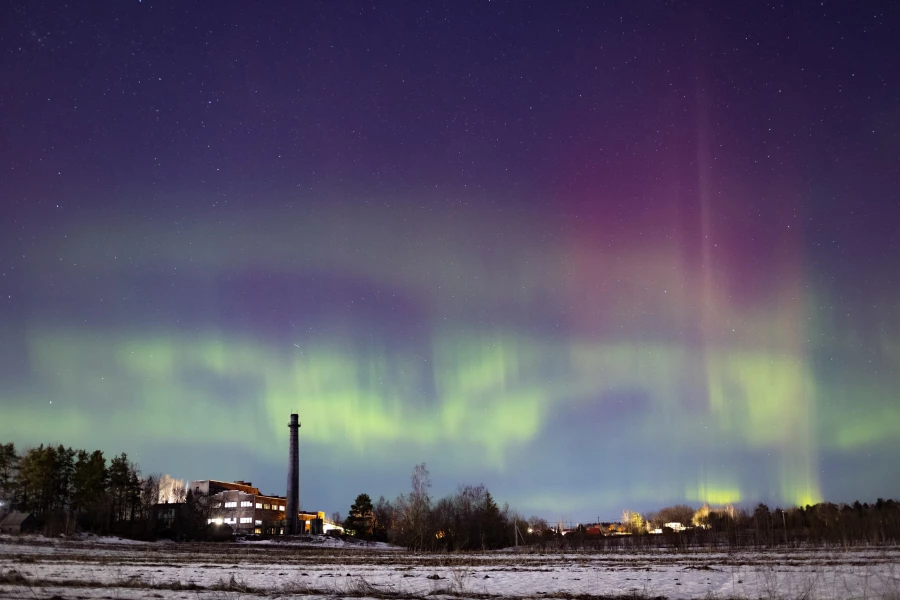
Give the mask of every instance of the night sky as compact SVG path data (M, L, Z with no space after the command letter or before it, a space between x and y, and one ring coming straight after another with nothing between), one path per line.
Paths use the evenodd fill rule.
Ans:
M188 479L246 479L270 493L285 493L289 413L301 414L301 506L345 513L358 492L391 497L408 489L412 465L427 462L437 496L478 482L525 514L584 521L683 502L794 504L900 496L900 15L895 2L834 3L424 1L358 2L138 1L49 3L18 0L0 6L0 436L23 447L50 442L129 455L144 471Z

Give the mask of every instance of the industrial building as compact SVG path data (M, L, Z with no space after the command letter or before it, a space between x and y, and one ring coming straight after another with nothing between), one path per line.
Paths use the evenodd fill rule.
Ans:
M227 525L237 534L287 535L304 533L321 534L325 532L325 513L299 510L299 455L298 432L300 425L297 414L290 414L289 457L286 497L265 495L250 482L241 480L230 482L209 479L192 481L191 488L194 496L206 498L208 510L207 524ZM172 510L172 521L176 511Z
M215 480L200 480L192 482L191 487L195 495L207 496L211 503L208 524L227 524L238 534L250 534L279 535L286 534L288 526L287 498L280 496L264 495L248 481L227 482ZM297 524L296 533L323 533L325 512L310 512L297 510Z

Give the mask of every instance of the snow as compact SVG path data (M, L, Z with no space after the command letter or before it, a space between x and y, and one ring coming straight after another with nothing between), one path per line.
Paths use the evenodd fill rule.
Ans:
M343 538L325 535L308 535L297 538L270 538L258 540L251 539L247 540L241 540L237 543L256 545L269 545L307 547L358 549L365 550L402 551L404 548L381 542L358 541L352 538Z
M98 544L134 545L145 545L155 542L150 542L123 538L112 536L98 536L91 534L82 534L74 538L83 541Z
M331 539L284 542L272 540L216 544L136 543L114 538L85 538L73 540L5 537L0 538L0 577L13 571L22 575L31 587L0 578L0 597L127 598L214 598L232 592L236 598L256 593L280 597L376 596L386 591L404 598L439 596L518 598L563 597L573 595L610 596L631 594L677 599L700 598L806 598L822 600L896 598L900 591L900 548L872 548L848 550L796 550L723 553L681 552L544 554L503 552L476 554L416 554L394 548L366 547Z

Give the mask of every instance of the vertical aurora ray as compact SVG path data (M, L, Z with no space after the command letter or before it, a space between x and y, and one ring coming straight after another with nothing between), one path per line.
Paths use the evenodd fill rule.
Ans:
M789 501L806 504L818 502L821 497L816 469L817 459L815 437L816 420L815 401L817 393L815 377L810 368L804 333L806 300L799 274L782 266L781 280L787 283L786 289L773 295L769 317L741 314L726 303L721 296L704 291L704 359L709 409L719 431L742 441L749 448L767 449L779 456L779 496ZM738 327L747 332L746 339L734 338ZM717 289L728 289L728 282L722 282ZM711 448L711 456L715 455L717 444Z
M697 134L696 155L702 289L700 301L700 343L710 416L716 423L718 432L728 440L740 441L749 449L766 449L778 457L778 496L791 502L814 503L821 497L816 471L817 457L814 437L815 421L815 379L810 370L803 328L807 321L803 311L807 302L804 292L799 241L781 231L768 232L775 241L775 254L770 254L769 277L757 281L761 290L739 280L745 276L740 265L762 249L754 241L742 248L740 238L751 239L746 234L725 228L724 213L739 206L740 199L729 201L716 186L711 150L714 142L707 76L702 68L697 78ZM695 500L716 503L736 501L748 495L734 484L733 467L726 474L712 476L704 466ZM768 314L737 304L750 292L768 309ZM797 212L796 195L782 193L781 213ZM721 449L720 439L709 445L705 462L712 465ZM725 231L738 235L738 241L729 237ZM737 259L721 260L729 254Z

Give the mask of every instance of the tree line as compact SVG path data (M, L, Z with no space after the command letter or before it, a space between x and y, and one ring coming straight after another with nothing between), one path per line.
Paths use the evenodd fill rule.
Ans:
M69 448L59 445L43 445L28 449L19 455L13 443L0 444L0 500L10 508L35 514L47 534L72 533L77 530L99 533L148 534L152 528L153 506L179 488L169 477L156 475L142 476L139 468L124 452L107 460L103 452ZM179 499L176 494L172 501L184 500L183 495Z
M716 508L705 504L697 509L687 505L670 506L645 515L625 510L620 521L577 526L566 532L559 523L555 528L536 516L525 520L507 505L500 508L484 485L458 487L456 492L435 502L429 494L430 475L424 463L414 468L411 478L411 491L391 501L382 496L374 503L366 492L357 496L343 525L352 534L363 539L390 542L415 550L443 551L492 549L521 545L531 545L542 548L609 549L648 547L686 548L691 547L729 548L819 545L868 545L900 543L900 501L879 499L874 503L835 504L826 502L800 507L770 509L766 504L760 504L750 511L732 505Z
M547 528L545 521L535 518L526 521L505 504L500 508L485 485L460 485L456 492L435 501L430 494L431 480L426 465L422 463L413 468L410 493L400 495L392 501L381 496L374 504L367 493L359 494L350 508L348 517L342 522L347 531L360 539L382 541L404 546L412 550L437 551L477 550L495 549L536 541L533 523L541 523Z
M837 504L825 502L799 507L770 509L766 504L758 504L752 511L733 506L713 507L706 504L697 509L684 505L671 506L645 515L626 510L619 522L586 527L580 526L565 536L557 536L555 545L577 549L606 550L628 548L719 548L724 549L817 546L866 546L895 544L900 542L900 501L879 499L874 503ZM676 523L687 528L680 531L666 525Z
M446 551L491 549L520 545L606 549L629 547L718 547L725 548L818 545L871 545L900 543L900 501L879 499L874 503L835 504L826 502L800 507L772 509L761 503L751 511L732 506L719 507L675 505L644 515L626 510L620 522L578 526L568 532L537 517L525 519L505 504L500 508L485 485L461 485L454 493L435 501L430 495L431 477L424 463L413 468L410 491L390 501L382 496L375 502L365 493L358 495L343 525L361 539L390 542L415 550ZM210 539L218 531L207 524L217 513L214 503L185 489L182 483L163 475L142 476L140 469L124 452L108 460L101 451L76 450L59 445L41 445L18 453L13 443L0 444L0 512L9 508L34 513L48 535L79 531L145 537L164 535L180 539ZM667 527L668 523L680 523L690 528L680 532ZM161 514L158 510L160 502L171 502Z

